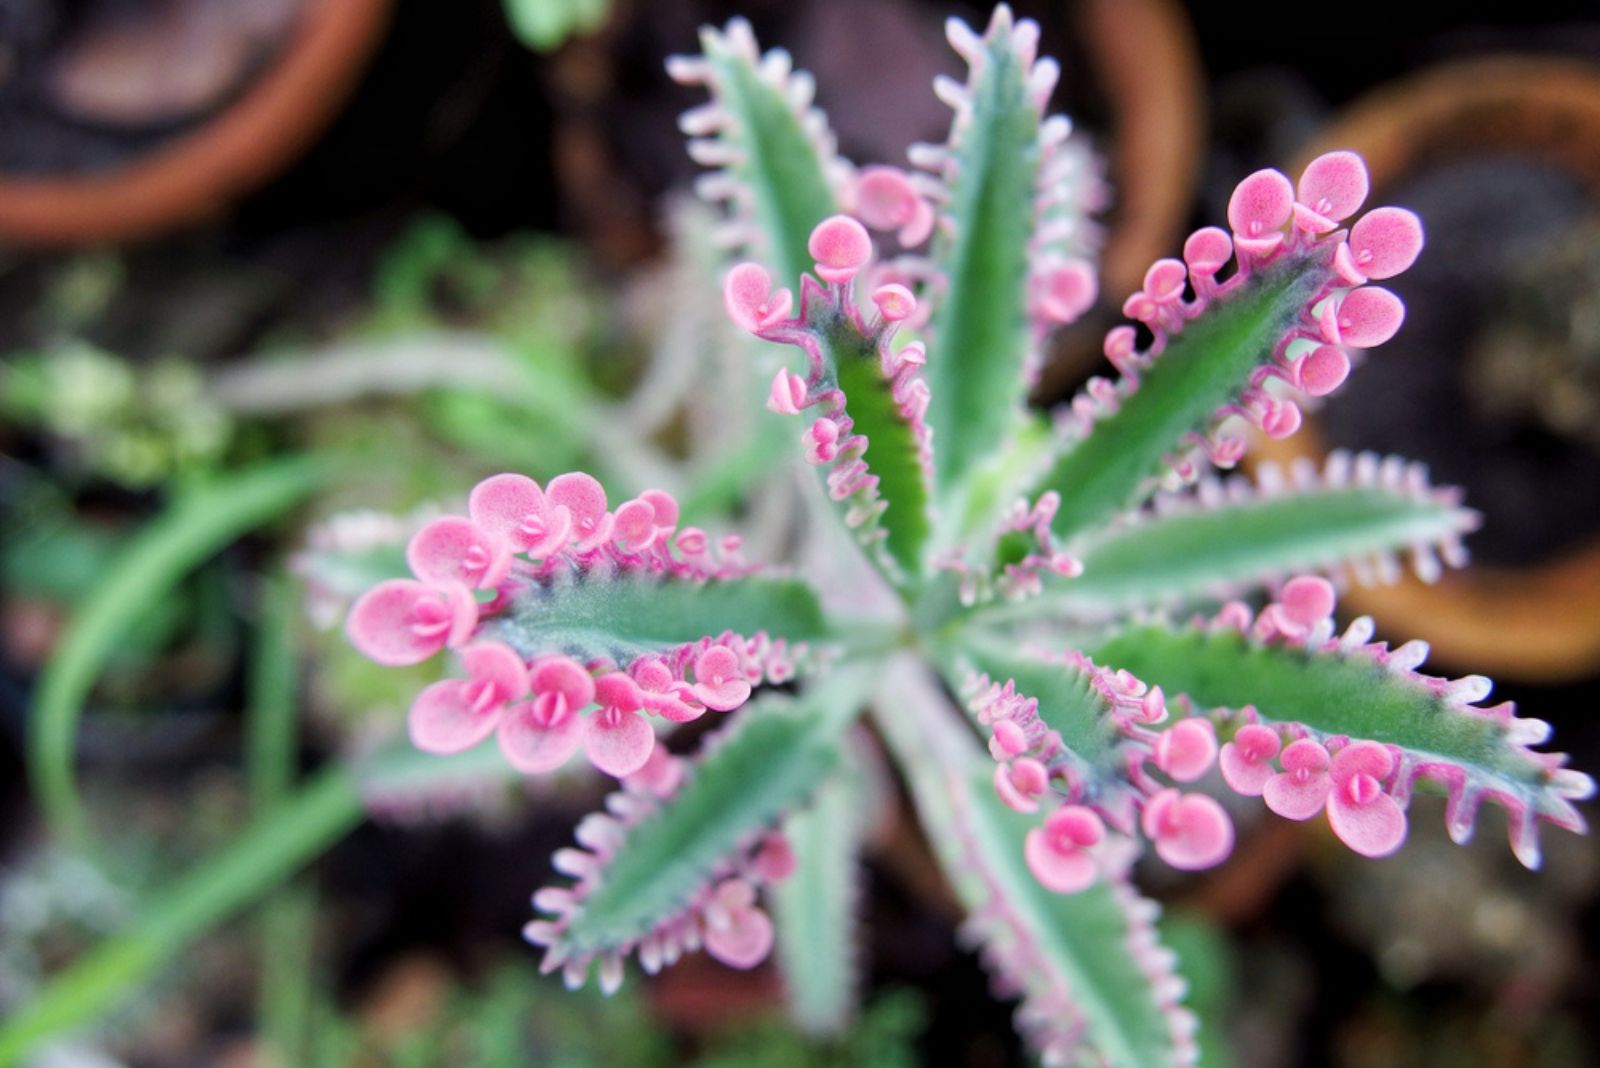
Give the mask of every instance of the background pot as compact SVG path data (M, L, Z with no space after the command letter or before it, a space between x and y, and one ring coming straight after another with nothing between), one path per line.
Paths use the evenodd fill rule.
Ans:
M236 99L196 128L160 144L145 155L97 172L38 176L0 175L0 240L29 245L67 245L118 241L145 237L216 214L241 195L264 183L296 158L337 113L380 40L392 0L307 0L299 11L286 43Z
M1507 57L1450 62L1371 94L1321 133L1290 173L1321 152L1342 147L1362 152L1371 167L1375 204L1394 199L1395 187L1432 171L1474 159L1521 160L1571 179L1594 204L1600 204L1600 70L1590 64L1555 58ZM1435 658L1453 665L1470 664L1497 677L1550 683L1583 678L1600 669L1600 540L1591 532L1585 541L1549 552L1473 565L1430 586L1410 576L1395 586L1352 588L1344 602L1351 611L1375 615L1389 633L1422 636L1434 646ZM1368 442L1332 441L1330 412L1323 412L1290 441L1265 444L1259 454L1286 460L1298 455L1321 459L1330 445L1361 446ZM1507 500L1476 494L1469 485L1468 502L1486 510L1489 531L1532 521ZM1452 374L1466 374L1461 353L1450 352ZM1360 377L1375 376L1382 361L1402 356L1378 356ZM1452 445L1446 440L1433 443L1436 465ZM1600 501L1574 502L1596 515ZM1580 485L1566 492L1589 496ZM1472 433L1463 420L1456 433Z

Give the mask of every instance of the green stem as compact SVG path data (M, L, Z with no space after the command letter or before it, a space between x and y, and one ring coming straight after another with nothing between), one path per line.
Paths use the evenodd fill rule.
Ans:
M147 606L165 597L181 578L237 538L287 510L308 495L331 474L331 465L299 456L221 475L208 487L184 494L139 534L117 558L91 598L77 612L38 681L30 727L28 767L38 801L52 830L62 844L81 847L88 842L88 827L73 768L75 736L85 702L103 666Z
M0 1024L0 1068L16 1065L43 1038L95 1019L142 984L203 933L247 906L353 829L364 816L353 773L342 767L321 772L302 790L259 821L231 847L171 887L149 898L154 904L122 932L105 941L51 981L38 998L16 1010Z

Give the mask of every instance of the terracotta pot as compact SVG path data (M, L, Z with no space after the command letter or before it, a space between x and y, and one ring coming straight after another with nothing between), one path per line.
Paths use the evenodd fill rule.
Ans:
M145 237L214 215L240 196L265 182L295 159L335 115L356 84L387 23L392 0L308 0L292 36L275 59L236 101L202 126L152 150L149 154L102 172L54 177L0 177L0 239L19 244L55 246L117 241Z
M1450 62L1371 94L1320 135L1291 170L1294 174L1313 156L1338 147L1362 152L1371 168L1375 203L1382 203L1382 191L1410 173L1484 152L1513 152L1577 176L1600 201L1600 68L1567 59L1518 57ZM1410 575L1396 586L1354 587L1343 601L1351 611L1373 615L1389 633L1428 639L1438 660L1507 678L1551 683L1585 677L1600 670L1600 542L1592 542L1547 560L1522 566L1473 565L1430 586ZM1298 455L1320 459L1328 451L1325 435L1315 419L1308 419L1304 431L1285 442L1263 442L1258 454L1286 461Z

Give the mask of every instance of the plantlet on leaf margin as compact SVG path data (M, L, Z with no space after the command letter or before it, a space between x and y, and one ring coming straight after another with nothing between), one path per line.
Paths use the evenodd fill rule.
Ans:
M495 738L512 766L531 775L553 769L579 749L622 785L554 862L575 883L538 892L527 935L573 986L596 967L606 990L620 983L629 953L651 973L700 946L734 968L759 964L779 937L760 895L809 861L782 830L841 771L849 726L871 710L915 796L924 827L975 914L970 928L1002 988L1024 994L1018 1029L1051 1063L1183 1064L1197 1056L1193 1017L1129 875L1143 845L1180 870L1211 868L1231 853L1235 828L1212 792L1231 789L1292 820L1321 815L1355 852L1382 857L1402 848L1414 785L1442 788L1450 833L1464 841L1484 799L1507 808L1516 856L1536 865L1538 821L1579 831L1593 780L1538 750L1547 726L1481 702L1489 682L1420 675L1425 646L1375 644L1368 619L1334 630L1335 579L1384 577L1404 550L1426 578L1465 559L1460 540L1477 519L1413 465L1366 456L1221 484L1202 471L1241 458L1240 420L1280 437L1296 431L1303 401L1335 390L1350 370L1349 349L1381 345L1404 318L1398 297L1367 282L1400 274L1422 249L1422 225L1402 208L1361 210L1367 171L1350 152L1321 156L1294 183L1274 170L1253 173L1233 192L1226 229L1202 228L1123 305L1151 339L1117 326L1104 345L1116 379L1096 378L1047 425L1024 406L1041 339L1093 301L1092 184L1065 119L1045 115L1057 68L1036 56L1037 27L1000 6L982 34L952 20L948 38L970 67L966 82L935 86L955 112L948 142L911 150L920 171L849 167L783 52L759 53L746 23L703 32L703 55L671 62L673 77L708 89L712 101L684 117L694 157L716 169L701 189L729 206L728 243L755 257L730 267L722 290L729 317L758 337L802 352L774 377L767 407L802 419L801 448L857 543L905 610L877 625L830 614L831 590L740 560L737 540L679 527L674 499L654 490L616 507L588 475L490 477L470 494L467 516L439 518L417 532L406 555L414 576L381 582L350 611L347 633L373 660L402 665L455 649L467 675L423 690L409 720L418 747L449 754ZM689 756L656 745L655 721L681 722L712 712L730 717ZM894 235L899 255L880 260L871 231ZM974 717L959 719L948 696L959 693ZM1229 597L1266 590L1261 609Z

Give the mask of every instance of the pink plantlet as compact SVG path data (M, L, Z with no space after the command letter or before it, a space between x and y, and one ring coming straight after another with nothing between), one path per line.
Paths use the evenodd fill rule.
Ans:
M462 649L460 656L469 678L442 680L423 689L414 700L407 720L411 741L422 751L444 754L459 752L477 745L495 730L507 705L528 695L530 683L526 665L512 649L499 642L479 642Z
M1387 341L1397 332L1404 318L1404 306L1394 294L1380 287L1364 286L1352 291L1339 303L1336 314L1336 334L1329 340L1360 348L1372 347Z
M585 473L574 472L558 476L550 482L546 490L546 502L553 507L566 509L572 516L574 547L578 552L586 552L599 547L609 540L613 519L607 511L606 493L598 481Z
M1271 761L1280 752L1281 742L1278 733L1269 727L1251 723L1241 727L1230 741L1222 746L1219 755L1219 767L1224 780L1231 789L1244 796L1261 796L1266 783L1276 772Z
M1057 893L1070 894L1080 892L1094 883L1100 871L1091 850L1105 838L1105 824L1093 810L1079 805L1064 805L1051 814L1042 826L1033 828L1025 837L1024 856L1030 872L1046 888Z
M744 705L751 693L751 685L735 653L725 646L715 645L705 650L694 662L695 683L692 692L706 707L720 711L730 711Z
M685 694L692 696L692 690L682 685L667 664L658 657L640 657L628 669L640 689L642 705L672 722L688 722L704 714L705 708L685 701Z
M501 750L512 767L526 774L542 774L563 766L584 741L585 730L581 712L595 698L595 680L583 666L565 656L546 658L533 666L529 676L532 699L510 707L503 717L497 735Z
M1003 763L997 766L994 779L996 790L1002 801L1017 812L1031 813L1038 810L1038 798L1044 794L1048 786L1048 771L1041 762L1030 757L1021 757L1007 764Z
M1098 284L1092 266L1083 260L1073 260L1049 266L1035 282L1035 300L1038 314L1056 323L1070 323L1075 321L1091 308L1098 296Z
M819 223L812 231L808 241L808 251L816 259L815 271L825 281L836 284L848 283L872 258L872 243L866 229L856 220L844 215L835 215Z
M1234 833L1232 822L1216 800L1204 794L1182 794L1173 787L1157 793L1146 801L1141 818L1141 829L1152 842L1158 855L1172 867L1189 871L1206 869L1221 863L1232 852Z
M658 524L656 510L649 501L636 498L625 503L615 511L613 525L613 536L624 551L638 553L646 552L657 543L664 529Z
M875 166L866 168L861 172L856 185L856 213L866 225L876 230L896 230L900 243L908 249L925 242L932 231L936 215L933 208L918 192L908 175L895 168ZM823 258L813 250L813 254Z
M651 505L655 515L655 519L658 529L665 536L677 528L680 517L680 507L678 502L671 494L659 489L646 489L638 498Z
M469 589L458 582L440 588L407 579L386 580L362 595L352 608L345 627L349 640L365 656L383 665L400 666L420 663L447 646L458 646L468 638L477 621L478 607Z
M684 759L670 753L664 746L656 745L652 749L644 765L626 777L624 783L629 789L663 799L672 797L685 778Z
M1366 214L1352 227L1348 240L1336 250L1335 268L1343 279L1353 285L1363 284L1369 279L1387 279L1404 272L1415 262L1424 242L1423 228L1415 213L1395 207L1381 207Z
M841 433L840 425L832 419L824 417L816 420L807 430L803 436L807 460L814 464L826 463L836 458L839 452L838 444Z
M879 286L872 291L871 300L886 321L897 323L909 319L915 311L917 304L914 294L905 286L891 283Z
M511 548L504 539L483 529L468 519L452 515L432 520L414 535L407 547L407 562L416 576L424 582L437 586L459 583L471 587L492 588L505 577L511 562Z
M548 502L538 483L522 475L507 473L494 476L479 483L469 497L469 514L473 523L490 534L505 539L515 551L539 558L550 555L566 545L572 531L572 516L570 510Z
M1346 353L1337 345L1323 344L1300 358L1295 366L1295 379L1300 388L1313 397L1321 397L1330 394L1344 382L1350 372L1350 362Z
M603 773L622 778L637 771L645 765L655 745L655 734L649 723L640 713L643 703L639 688L626 673L613 672L597 678L594 683L594 699L600 708L589 717L583 741L586 754L593 765Z
M1403 844L1407 830L1406 817L1398 802L1385 791L1384 784L1395 771L1395 757L1386 747L1372 741L1358 741L1342 749L1333 758L1328 774L1331 784L1327 805L1329 822L1336 835L1354 851L1368 857L1382 857L1392 854Z
M1282 230L1292 216L1295 201L1293 188L1282 174L1273 170L1263 170L1254 173L1238 184L1230 198L1227 215L1235 247L1258 257L1266 256L1276 250L1283 240Z
M1157 767L1178 782L1188 783L1201 779L1217 758L1218 750L1215 729L1208 719L1192 717L1181 720L1160 734L1155 744L1154 753Z
M774 291L770 274L758 264L746 262L735 266L729 273L724 284L724 304L730 318L738 325L752 333L759 334L787 318L793 303L793 295L789 289L781 288Z
M759 849L752 859L752 870L767 884L775 884L786 880L796 871L797 861L791 842L783 833L773 832L765 836Z
M1300 821L1310 819L1323 809L1331 786L1328 771L1331 761L1327 748L1315 740L1303 738L1290 743L1282 752L1281 761L1284 771L1270 776L1263 786L1262 795L1268 809L1285 818Z
M774 931L771 921L755 903L755 889L749 882L739 879L731 879L718 886L711 901L705 908L705 943L707 951L715 958L730 967L746 970L757 966L769 956L774 940Z
M1295 217L1297 227L1318 235L1334 230L1340 222L1354 214L1365 200L1370 187L1365 162L1354 152L1336 151L1319 156L1307 166L1298 183Z

